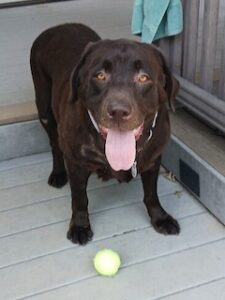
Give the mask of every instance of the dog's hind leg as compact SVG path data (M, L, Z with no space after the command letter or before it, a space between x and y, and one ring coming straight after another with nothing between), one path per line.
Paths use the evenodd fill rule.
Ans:
M42 115L40 119L42 125L45 129L48 135L50 142L52 152L53 160L53 168L48 180L48 184L55 187L59 188L63 186L67 183L67 175L64 162L63 154L59 147L58 138L57 128L57 124L54 118L53 114L51 110L49 110L46 118L45 115L43 119Z
M51 91L52 87L51 85L51 81L41 69L39 64L35 63L31 58L31 67L34 84L35 90L35 95L37 108L40 121L43 127L46 131L48 135L52 151L53 161L53 169L49 177L48 181L49 185L59 188L63 186L67 183L67 175L62 151L60 150L58 141L57 124L52 111L51 106Z

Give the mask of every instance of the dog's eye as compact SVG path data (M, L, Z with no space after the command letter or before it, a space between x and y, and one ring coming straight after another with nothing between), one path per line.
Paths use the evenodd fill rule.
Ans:
M146 74L139 74L137 78L139 84L140 83L142 83L140 84L145 83L150 80L150 77Z
M96 74L95 77L97 80L101 81L105 81L107 78L106 74L104 72L100 72Z

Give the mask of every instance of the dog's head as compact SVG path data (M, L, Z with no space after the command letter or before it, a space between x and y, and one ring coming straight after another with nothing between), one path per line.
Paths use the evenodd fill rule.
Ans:
M127 40L102 40L95 43L87 45L80 60L74 69L71 76L71 85L69 101L74 102L78 100L82 101L85 106L92 114L102 134L106 139L106 155L111 166L116 170L125 169L129 169L136 152L135 144L141 135L146 124L149 124L149 120L153 120L155 115L159 108L167 102L172 110L174 107L174 100L179 88L179 83L172 75L167 66L163 56L154 46ZM119 148L122 149L118 154Z

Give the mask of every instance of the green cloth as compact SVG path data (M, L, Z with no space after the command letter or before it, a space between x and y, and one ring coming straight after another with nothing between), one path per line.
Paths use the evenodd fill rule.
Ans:
M132 24L132 33L136 35L141 35L142 39L142 42L150 43L155 40L165 37L175 35L181 32L183 28L183 14L182 5L180 0L135 0L133 9Z

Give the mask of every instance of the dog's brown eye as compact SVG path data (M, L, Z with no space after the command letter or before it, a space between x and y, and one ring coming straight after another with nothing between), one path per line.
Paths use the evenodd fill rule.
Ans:
M142 74L138 75L138 82L141 83L147 83L145 82L149 81L150 78L149 77L147 74Z
M106 79L106 74L104 72L100 72L98 73L97 73L95 77L96 77L97 80L102 81L106 80L107 78Z

